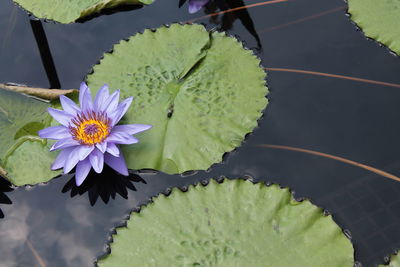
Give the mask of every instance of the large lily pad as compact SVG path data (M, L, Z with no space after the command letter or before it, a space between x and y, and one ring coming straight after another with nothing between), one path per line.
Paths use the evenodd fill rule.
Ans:
M349 7L348 11L351 15L351 19L362 29L365 35L387 46L398 55L400 55L400 0L348 0Z
M209 186L191 186L186 193L174 188L170 196L160 195L138 213L133 213L127 223L127 227L118 228L111 244L111 253L99 261L99 266L252 266L307 266L331 266L352 267L354 263L353 248L351 243L330 216L325 216L322 210L306 200L299 203L293 199L289 190L281 188L277 185L267 186L236 179L238 180L225 180L221 185L211 179Z
M140 123L153 125L152 129L138 136L141 143L123 147L128 166L132 169L150 168L169 173L180 173L190 170L208 169L213 163L220 162L224 153L232 150L240 145L246 134L250 132L257 126L257 122L267 104L266 95L269 91L265 85L265 73L259 65L260 61L250 51L245 49L236 39L219 32L208 33L202 25L184 25L174 24L169 27L162 27L154 31L148 30L114 46L112 53L106 53L100 63L94 67L94 72L87 77L88 85L93 89L100 88L102 84L107 83L114 89L121 89L122 97L135 96L133 103L122 123Z
M137 5L150 4L155 0L13 0L19 5L39 18L43 18L65 23L70 23L93 14L98 13L104 9L113 8L122 5Z
M44 140L37 136L37 131L44 128L50 123L50 119L46 110L51 104L17 93L5 90L0 88L0 173L11 181L15 185L34 184L47 181L59 174L59 172L51 171L50 166L57 153L49 152L49 144Z

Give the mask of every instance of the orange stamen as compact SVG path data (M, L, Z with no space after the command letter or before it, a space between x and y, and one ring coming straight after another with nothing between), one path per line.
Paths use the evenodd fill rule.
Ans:
M73 125L69 127L72 135L75 140L82 144L87 145L94 145L103 141L107 138L110 132L110 121L105 113L100 113L92 112L88 114L78 114L76 118L72 120Z

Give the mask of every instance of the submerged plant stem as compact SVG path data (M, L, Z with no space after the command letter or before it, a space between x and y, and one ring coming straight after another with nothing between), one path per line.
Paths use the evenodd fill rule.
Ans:
M41 267L46 267L46 264L37 251L34 247L32 243L28 238L26 241L26 242L33 255L38 262Z
M264 144L259 145L259 148L260 147L276 149L293 151L305 153L314 155L331 159L335 160L355 166L356 166L374 173L385 177L396 181L400 182L400 178L394 175L378 169L364 164L353 161L348 159L333 155L316 151L300 148L288 146L280 145Z
M330 14L338 11L345 10L346 8L346 6L343 6L339 7L331 9L318 13L305 17L293 21L287 22L289 23L282 24L275 26L270 27L260 31L259 33L264 33L272 31L296 24L310 20L318 18L322 16Z
M400 88L400 84L391 83L385 82L366 79L348 76L333 74L319 72L303 70L296 69L282 68L264 68L268 71L287 72L306 74L336 78L361 82L379 85L387 86L391 87Z
M41 20L36 20L30 19L31 28L35 38L39 51L44 69L45 69L49 83L51 88L57 88L57 89L61 88L60 82L58 77L57 72L52 56L46 35Z

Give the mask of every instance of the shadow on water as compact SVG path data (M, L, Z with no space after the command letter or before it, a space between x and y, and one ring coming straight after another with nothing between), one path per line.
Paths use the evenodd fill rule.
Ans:
M13 191L13 188L11 187L11 183L7 180L0 176L0 204L8 204L8 205L12 204L12 202L9 198L5 193L5 192L9 192ZM0 218L4 218L4 214L0 207Z
M61 85L58 76L48 42L41 20L36 20L30 19L30 23L40 54L43 66L46 72L47 77L49 81L50 88L56 89L60 89Z
M63 193L70 191L70 196L72 198L78 195L84 195L87 191L90 203L93 207L95 205L99 197L101 198L103 202L107 204L109 202L110 198L114 199L118 193L122 198L128 199L128 190L136 191L136 186L135 188L134 183L142 183L146 184L146 181L138 175L131 172L129 176L125 176L118 173L106 165L105 165L102 174L97 174L92 170L82 185L78 187L75 182L75 177L72 177L64 186L62 190Z
M231 30L235 21L239 19L248 32L254 37L257 43L257 48L259 51L262 47L260 37L255 29L255 25L251 17L246 8L236 10L231 12L227 12L219 16L218 11L226 11L232 9L236 9L245 6L244 0L212 0L205 6L204 11L205 13L211 15L210 19L210 23L220 25L219 30L226 31ZM179 7L183 6L187 0L179 0Z

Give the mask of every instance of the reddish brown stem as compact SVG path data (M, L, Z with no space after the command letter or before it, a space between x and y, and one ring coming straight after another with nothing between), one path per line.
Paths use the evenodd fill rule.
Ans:
M293 151L305 153L314 155L331 159L345 163L355 166L356 166L374 173L382 176L396 181L400 181L400 178L394 175L370 166L360 163L344 158L337 156L311 150L300 148L288 146L280 145L265 144L261 144L260 147L276 149Z
M35 258L38 262L41 267L46 267L46 264L37 251L30 240L28 238L26 241L28 246L32 253Z
M260 31L259 33L264 33L272 31L296 24L310 20L329 14L342 10L346 10L346 6L342 6L332 9L328 10L312 15L296 20L283 24L275 26L270 27Z
M400 84L391 83L379 81L372 80L341 75L325 73L312 71L284 68L264 68L269 71L286 72L298 73L302 74L306 74L336 78L361 82L379 85L387 86L391 87L400 88Z

